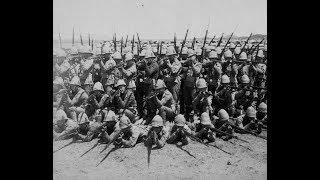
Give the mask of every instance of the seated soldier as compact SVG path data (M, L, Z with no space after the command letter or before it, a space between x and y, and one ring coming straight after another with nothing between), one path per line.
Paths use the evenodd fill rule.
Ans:
M187 133L191 134L192 132L191 130L186 123L185 117L181 114L180 114L175 117L174 124L172 128L170 128L169 135L168 139L167 140L168 143L173 144L180 142L183 144L181 145L185 145L189 144L190 140L190 139L187 135Z

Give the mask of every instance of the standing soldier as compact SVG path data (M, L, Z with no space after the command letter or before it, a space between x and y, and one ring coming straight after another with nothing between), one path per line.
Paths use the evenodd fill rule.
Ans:
M216 93L214 95L214 103L212 103L217 105L217 107L215 110L225 109L230 112L228 113L233 113L232 110L233 112L232 102L232 98L231 94L232 92L229 86L230 82L230 80L228 76L226 75L222 75L220 83L220 85L217 89Z
M254 95L252 91L249 86L250 86L250 80L248 76L247 75L243 75L241 78L241 84L240 88L241 88L239 91L235 92L234 99L235 100L236 116L243 114L242 112L250 106L251 106L254 100Z
M132 80L133 80L134 77L137 73L136 63L134 62L133 55L131 52L128 52L125 56L125 61L126 65L125 67L121 66L123 74L127 84Z
M196 82L197 92L195 93L195 97L192 102L194 113L194 115L200 115L204 112L211 113L213 113L213 109L211 105L212 101L212 94L209 92L208 91L206 81L202 78L201 78Z
M167 54L168 58L166 61L166 63L169 69L170 75L170 77L166 78L167 80L166 84L167 84L168 89L172 94L175 101L176 102L178 103L178 98L180 89L180 85L181 83L179 74L182 66L181 65L180 61L179 61L176 53L173 47L171 46L173 48L169 48L167 51Z
M222 73L222 67L220 63L219 61L218 63L218 57L216 51L210 51L209 56L209 61L208 59L205 63L204 61L203 67L207 70L205 70L207 75L206 78L207 83L208 81L208 89L213 95L218 86L218 82L221 77Z

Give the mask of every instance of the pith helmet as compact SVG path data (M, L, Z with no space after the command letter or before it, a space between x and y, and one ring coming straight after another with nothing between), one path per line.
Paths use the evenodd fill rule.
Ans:
M123 115L120 119L119 123L119 127L120 129L124 129L128 127L131 123L129 118L125 115Z
M229 48L233 49L234 47L235 49L235 44L234 43L230 43L229 46Z
M223 109L220 109L218 112L218 116L221 121L225 121L229 120L229 116L227 112Z
M242 83L244 84L248 84L250 81L249 77L245 74L245 76L244 74L241 78Z
M228 48L228 50L224 52L225 59L226 58L232 58L232 53Z
M216 47L216 49L215 49L217 53L217 54L221 54L222 51L220 47Z
M247 54L244 52L243 51L240 55L239 59L242 60L247 60Z
M267 104L266 104L263 102L259 104L258 109L259 112L267 113Z
M207 112L203 112L201 115L200 123L204 125L208 125L211 124L210 118L208 113Z
M184 116L182 114L178 114L175 118L175 120L174 120L176 125L182 127L184 126L186 121Z
M218 58L217 52L215 51L210 51L209 56L210 60L212 58Z
M261 58L264 58L264 54L262 50L260 49L258 52L257 56Z
M159 127L163 126L163 120L161 116L157 115L155 116L154 117L151 122L151 126L154 127Z
M112 55L113 59L122 59L120 52L117 51Z
M197 80L199 81L196 82L196 87L200 89L201 88L206 88L207 87L207 83L206 83L205 79L201 78Z
M133 54L130 52L128 52L125 56L125 61L128 61L133 59Z
M149 50L147 51L146 52L145 57L146 59L151 58L155 58L155 57L154 53L150 50Z
M126 86L126 84L124 80L123 79L119 79L116 84L115 87L121 86L122 85Z
M114 112L115 111L109 110L106 116L105 117L104 121L115 121L116 120L116 116Z
M222 75L221 79L221 83L225 84L230 83L230 80L228 76L226 75Z
M94 84L92 78L92 74L90 73L86 79L84 83L84 85L93 85Z
M183 55L187 55L188 53L188 48L187 47L183 47L181 54Z
M100 82L96 82L93 87L93 91L100 90L100 91L104 91L103 86Z
M240 47L236 47L234 51L235 54L239 54L241 52L241 48Z
M251 106L249 107L248 107L246 111L246 115L249 117L251 117L255 118L256 116L256 110Z
M74 85L81 86L80 79L78 76L74 76L71 80L70 85Z
M127 88L127 89L131 89L136 88L135 82L132 80L130 81L129 82Z
M158 78L155 88L156 89L166 88L166 86L163 80L159 79Z
M58 57L66 57L66 55L67 55L65 51L59 48L55 50L57 58Z
M176 53L176 52L173 46L170 46L167 50L166 55L168 56L177 54Z
M62 85L64 85L64 82L62 78L57 76L53 82L53 84Z
M194 51L195 50L189 49L188 50L188 57L190 57L194 55L196 55Z

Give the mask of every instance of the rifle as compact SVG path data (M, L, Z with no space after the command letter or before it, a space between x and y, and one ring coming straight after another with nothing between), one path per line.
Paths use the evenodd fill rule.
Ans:
M120 49L120 53L122 57L123 44L123 36L121 39L121 44L119 45L121 45Z
M209 47L215 38L217 36L215 35L209 43L210 44L208 45Z
M208 146L212 146L215 147L220 150L230 155L232 155L231 153L224 150L215 145L212 145L204 143L203 142L201 139L191 134L184 129L182 128L179 130L181 130L192 140L200 143L208 147Z
M91 45L90 42L91 42L90 38L90 34L88 34L88 37L89 41L88 39L89 47Z
M157 47L157 54L159 57L159 51L160 45L158 40Z
M113 39L114 47L115 51L117 51L116 40L116 32L114 35L114 41Z
M201 55L201 59L204 59L204 49L206 42L208 30L207 28L205 35L204 42L203 43Z
M256 137L257 137L267 140L267 138L265 137L252 132L241 128L237 126L230 123L231 122L226 122L227 124L236 129L244 132L252 135ZM234 118L229 118L232 119L236 119Z
M174 33L174 48L177 53L178 51L178 49L176 43L176 33Z
M253 53L258 46L259 48L259 45L263 42L264 38L253 48L253 47L249 50L249 54L253 54Z
M219 133L230 136L231 137L244 142L249 143L248 141L242 139L237 136L230 134L220 130L213 127L207 127L210 129Z
M230 41L234 33L233 31L229 38L227 42L221 52L219 59L221 59L225 50L225 49Z
M137 34L138 42L138 53L139 55L142 50L141 47L141 43L138 32Z
M134 35L133 33L132 44L132 49L131 47L133 53L134 47Z
M163 42L161 40L160 47L160 53L159 53L161 56L162 52L162 44Z
M189 29L187 29L184 40L181 47L179 54L179 56L180 58L182 54L182 50L185 45L187 36L188 34Z
M225 33L222 33L222 35L219 40L217 46L218 47L219 47L222 41L223 35Z
M60 48L62 48L62 45L60 31L59 33L59 38Z
M251 33L245 42L244 45L241 49L239 55L243 52L245 47L247 44L249 40L252 35L252 33Z
M72 45L74 45L74 26L73 28L72 41Z
M93 52L93 39L91 39L91 48Z
M80 33L80 37L81 45L83 45L82 35Z
M128 35L126 36L125 47L127 47Z
M196 43L196 38L194 36L192 44L192 48L194 51L195 41Z

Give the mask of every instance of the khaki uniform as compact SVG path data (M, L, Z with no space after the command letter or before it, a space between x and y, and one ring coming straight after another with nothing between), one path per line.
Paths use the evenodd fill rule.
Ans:
M174 125L173 125L169 132L169 134L167 142L171 144L174 143L176 143L180 141L184 145L188 144L191 140L190 139L188 136L184 135L177 131L178 130L178 126ZM191 134L193 134L192 130L186 125L185 124L182 128L186 131Z

